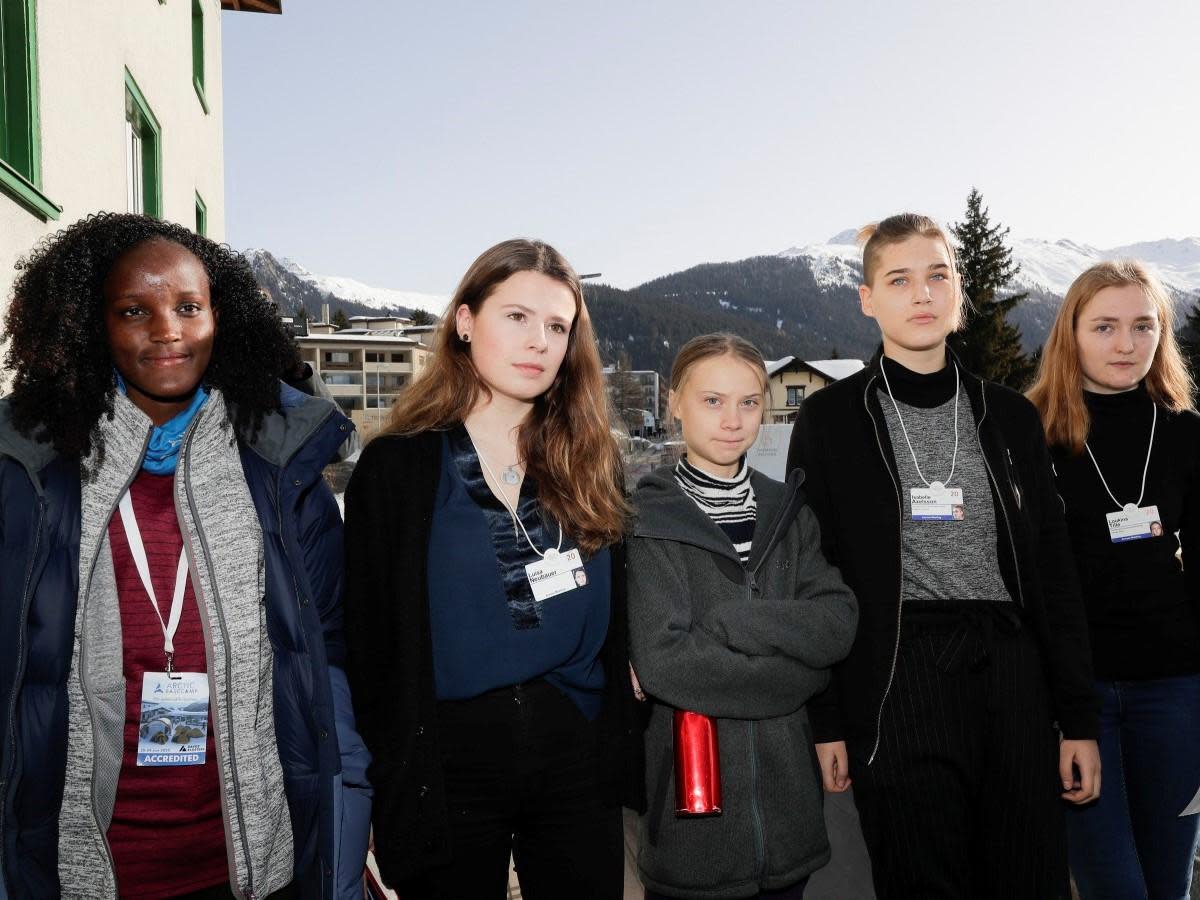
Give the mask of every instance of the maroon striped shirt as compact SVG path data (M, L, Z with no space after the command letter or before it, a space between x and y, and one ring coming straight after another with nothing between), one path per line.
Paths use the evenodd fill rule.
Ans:
M138 574L119 512L114 514L108 526L120 607L126 687L126 715L123 758L112 821L108 834L120 897L147 900L170 897L227 882L229 878L213 732L209 727L204 765L138 768L136 762L144 671L165 671L164 632ZM168 620L183 539L174 504L172 475L153 475L142 470L131 486L132 503L148 560L151 579L164 622ZM178 629L174 638L174 670L193 672L207 672L206 644L194 591L189 578Z

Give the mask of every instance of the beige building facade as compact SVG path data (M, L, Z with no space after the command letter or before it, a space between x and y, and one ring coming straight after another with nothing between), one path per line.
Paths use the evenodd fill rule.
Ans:
M323 334L311 333L296 338L303 359L324 382L330 394L345 414L351 418L365 439L380 427L396 397L424 371L432 355L429 349L416 339L399 335L364 332Z
M860 360L835 360L803 361L791 355L782 359L768 362L767 367L770 396L764 422L771 424L784 424L794 422L804 399L826 386L864 368Z
M224 8L279 13L282 0L0 0L0 25L5 38L0 67L5 89L0 145L0 312L7 307L15 275L13 264L46 235L97 211L141 211L183 224L222 241L225 235L221 57L221 13Z

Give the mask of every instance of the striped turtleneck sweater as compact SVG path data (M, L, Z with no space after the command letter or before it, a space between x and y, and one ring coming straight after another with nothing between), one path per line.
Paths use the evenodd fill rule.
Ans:
M737 474L731 479L720 478L702 471L682 458L675 467L675 479L681 488L722 530L729 538L743 563L749 560L756 518L756 499L750 480L750 468L743 457Z

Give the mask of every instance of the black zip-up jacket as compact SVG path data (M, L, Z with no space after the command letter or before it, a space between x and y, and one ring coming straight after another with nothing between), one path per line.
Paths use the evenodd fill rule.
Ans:
M866 368L806 398L793 430L786 468L803 467L809 501L820 522L824 553L859 599L859 630L847 660L835 667L831 687L808 704L817 742L847 740L854 754L874 758L883 703L887 702L900 644L901 592L901 521L908 511L878 394L881 351ZM1059 728L1066 739L1095 739L1098 733L1098 703L1094 693L1087 626L1061 502L1056 492L1044 433L1035 408L1020 394L966 372L959 363L963 386L971 403L975 427L972 436L982 448L996 512L998 559L1004 582L1040 646Z
M410 436L388 435L377 437L364 449L345 493L345 609L346 663L360 734L375 754L369 772L377 792L372 814L376 859L385 882L393 886L426 868L452 861L445 791L438 742L427 576L429 537L441 470L442 432L430 431ZM608 635L600 653L606 678L600 721L600 785L605 801L643 811L645 799L641 713L633 696L628 667L624 545L612 545L612 594Z

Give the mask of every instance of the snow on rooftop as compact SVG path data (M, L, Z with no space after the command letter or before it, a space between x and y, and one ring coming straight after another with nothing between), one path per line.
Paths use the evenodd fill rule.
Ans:
M781 359L772 361L766 361L766 368L768 377L771 377L779 371L791 364L795 360L795 356L788 356Z
M864 362L857 359L834 359L826 360L806 361L807 365L836 381L854 374L865 368Z
M865 367L862 361L854 359L815 360L800 360L801 364L812 368L829 378L836 381L858 372ZM787 356L778 360L766 361L766 367L769 378L797 361L797 356Z

